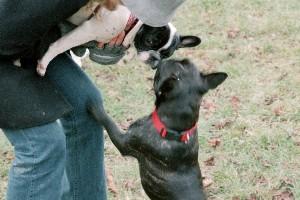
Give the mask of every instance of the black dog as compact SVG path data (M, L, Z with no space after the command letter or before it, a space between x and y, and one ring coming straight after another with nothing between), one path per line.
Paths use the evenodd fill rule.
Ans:
M102 106L93 101L89 103L89 110L105 128L114 144L122 154L132 156L138 159L140 170L141 181L144 189L149 197L154 200L199 200L206 199L203 190L201 173L198 161L198 148L197 123L199 114L200 104L203 96L208 90L216 88L220 84L227 78L227 73L215 73L204 75L198 71L194 64L187 60L180 61L172 60L166 60L159 65L154 78L154 89L156 97L156 108L153 113L133 123L126 134L123 134L116 125L105 112Z

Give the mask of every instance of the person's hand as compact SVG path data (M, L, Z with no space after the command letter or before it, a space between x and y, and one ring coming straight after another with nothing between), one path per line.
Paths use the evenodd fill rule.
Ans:
M131 15L124 30L115 37L111 39L108 43L98 42L98 43L95 47L91 48L89 48L90 54L90 59L100 64L104 65L108 65L115 64L121 60L125 54L125 52L129 47L128 45L124 46L123 43L127 33L132 29L136 22L136 17L133 15Z
M122 32L107 43L98 42L97 45L92 48L89 48L90 54L90 59L95 62L99 64L105 65L109 65L118 63L123 57L127 48L125 48L122 44L123 41L125 37L125 31L122 31Z
M81 57L85 54L86 50L86 48L89 49L90 55L90 59L98 64L107 65L115 64L121 60L125 54L125 52L129 47L128 43L124 46L123 42L126 36L136 23L137 21L136 17L133 15L131 15L128 20L125 29L119 33L116 37L112 38L109 42L106 43L102 42L92 41L80 46L73 48L72 49L73 53L78 56Z
M86 49L88 49L90 53L89 56L91 60L99 64L104 65L110 65L115 64L121 60L125 54L125 52L127 48L122 45L122 43L125 37L125 31L122 31L120 34L107 43L98 42L96 41L92 41L80 46L72 48L72 52L77 56L81 57L85 55Z

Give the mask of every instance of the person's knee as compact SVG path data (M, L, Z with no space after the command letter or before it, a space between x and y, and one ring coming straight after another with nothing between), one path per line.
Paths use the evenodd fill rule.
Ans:
M62 128L60 124L60 129L55 129L52 131L58 131L55 133L49 133L45 139L43 143L42 141L41 144L36 147L36 151L35 154L37 155L36 162L39 163L47 162L50 164L55 165L62 162L64 163L65 162L66 152L66 139ZM44 148L43 146L44 143Z
M46 172L56 171L58 170L63 171L66 155L66 147L65 136L60 125L56 124L51 124L40 127L32 128L22 132L23 137L18 139L24 141L15 141L15 159L13 165L13 169L14 173L21 175L31 174L35 170Z

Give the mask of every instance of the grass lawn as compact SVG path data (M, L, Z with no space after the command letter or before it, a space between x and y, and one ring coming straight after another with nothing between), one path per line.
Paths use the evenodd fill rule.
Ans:
M203 42L198 48L181 50L176 53L175 57L179 58L188 57L205 72L218 71L226 71L229 75L229 79L218 89L210 92L204 99L200 114L199 125L199 160L204 177L207 194L210 200L282 199L286 200L300 199L300 42L300 0L233 0L229 1L213 0L188 0L179 10L174 22L180 32L186 34L194 34L201 37ZM84 66L86 71L102 91L106 108L112 117L125 129L130 123L140 117L150 113L153 108L154 98L152 88L152 80L154 71L134 58L128 56L125 61L113 66L101 66L93 64L86 60ZM139 177L137 162L131 158L123 158L107 138L105 146L105 154L110 186L110 199L131 200L143 200L148 199L142 190ZM0 132L0 200L4 199L5 190L9 165L12 159L12 151L4 137Z

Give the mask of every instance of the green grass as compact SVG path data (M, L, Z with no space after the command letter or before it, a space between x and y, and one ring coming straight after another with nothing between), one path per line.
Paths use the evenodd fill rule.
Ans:
M199 121L199 135L200 149L199 160L203 174L214 182L205 189L210 199L225 200L234 198L249 199L251 195L259 199L271 199L275 195L287 190L291 191L295 199L300 199L300 149L299 145L300 139L300 23L300 1L296 0L285 1L281 0L233 0L229 1L213 0L189 0L179 10L174 22L180 32L186 34L195 34L201 36L203 43L195 49L187 49L178 51L174 57L180 58L185 57L189 58L205 72L218 71L226 71L229 75L229 79L220 87L206 96L205 100L211 102L216 106L215 110L202 109ZM154 100L152 89L152 78L154 73L149 67L136 60L127 58L127 62L108 67L96 65L86 61L85 66L87 72L102 91L106 109L110 114L122 127L126 127L134 120L151 112ZM112 173L118 194L117 199L111 193L109 199L116 199L142 200L147 199L140 185L137 162L133 159L122 157L107 138L105 150L106 165ZM0 133L0 199L4 194L4 190L9 162L2 153L10 149L4 138ZM212 138L220 138L221 144L215 148L211 147L208 142ZM216 158L213 166L207 166L204 161L212 157ZM224 126L219 126L226 121L230 122ZM232 103L232 99L239 100Z

